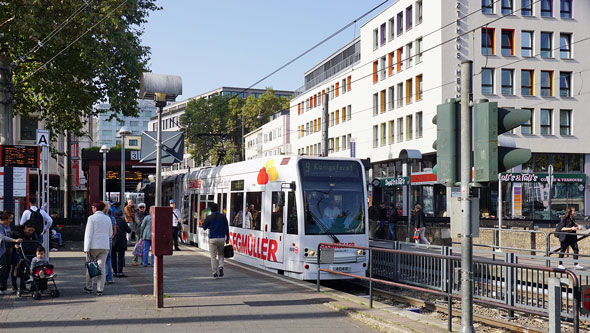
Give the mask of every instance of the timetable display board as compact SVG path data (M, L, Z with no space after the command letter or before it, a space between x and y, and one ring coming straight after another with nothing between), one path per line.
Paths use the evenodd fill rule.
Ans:
M18 167L35 168L39 168L39 146L26 146L6 145L2 145L0 150L1 162L0 166L5 167Z

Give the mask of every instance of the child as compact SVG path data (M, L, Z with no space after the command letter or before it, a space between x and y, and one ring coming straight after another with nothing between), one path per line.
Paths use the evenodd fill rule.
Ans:
M32 281L34 276L41 278L47 277L48 278L53 278L57 275L53 271L53 269L48 267L42 267L49 264L49 259L45 255L45 247L39 246L36 250L36 257L32 259L30 268L31 272L31 277L28 281Z

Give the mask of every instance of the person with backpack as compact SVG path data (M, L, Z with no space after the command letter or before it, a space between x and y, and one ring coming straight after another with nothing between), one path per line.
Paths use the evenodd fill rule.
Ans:
M131 228L130 228L128 223L124 220L122 211L118 211L115 213L116 227L116 232L115 236L113 240L111 255L112 255L112 268L115 277L123 278L128 276L123 273L123 268L125 265L125 252L127 249L127 243L126 234L131 232Z
M43 239L44 235L48 235L48 232L53 222L52 218L43 210L38 208L36 205L36 198L32 197L29 200L30 208L24 211L21 217L20 224L21 226L28 222L33 223L35 228L35 232L39 238L39 242L43 243Z
M577 225L574 218L575 208L570 207L567 211L565 216L562 217L556 228L556 232L560 233L555 235L558 236L561 245L559 255L559 259L563 258L566 250L571 247L574 253L574 260L577 260L579 251L578 244L578 240L576 232L577 230L581 230L581 226ZM577 263L574 263L574 269L582 269L584 268ZM559 264L558 268L565 269L561 260Z

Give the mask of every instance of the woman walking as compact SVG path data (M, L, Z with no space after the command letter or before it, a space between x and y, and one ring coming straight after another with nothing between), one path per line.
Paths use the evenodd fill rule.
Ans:
M577 225L574 218L575 208L571 207L567 210L566 215L561 219L559 223L556 231L561 232L558 236L560 241L561 246L559 256L560 259L564 257L565 252L570 246L574 253L574 260L577 260L579 251L577 241L578 243L578 239L576 233L577 230L581 230L581 226ZM579 263L574 263L574 269L582 269L583 267L578 264ZM565 269L561 260L559 264L558 268Z
M415 233L419 234L417 239L415 239L415 243L423 243L429 245L431 244L425 236L425 231L426 227L425 222L425 215L422 209L421 205L417 204L415 207L415 214L413 218L414 220Z
M125 252L127 249L127 243L126 234L131 232L129 225L123 218L123 212L117 211L115 215L116 224L117 230L113 243L112 248L112 266L115 277L128 277L123 272L123 268L125 265Z
M140 227L140 234L143 241L143 253L142 257L143 261L143 267L150 265L149 260L149 252L151 247L152 235L152 215L146 215ZM152 252L151 259L151 263L154 264L154 256Z
M113 233L112 223L110 217L104 214L105 202L98 201L92 204L92 215L88 218L85 231L84 244L84 251L88 257L96 259L102 273L97 277L91 278L86 271L86 284L84 291L89 294L93 292L93 285L96 280L97 290L96 296L101 296L103 293L106 272L105 267L106 261L110 246L110 239Z

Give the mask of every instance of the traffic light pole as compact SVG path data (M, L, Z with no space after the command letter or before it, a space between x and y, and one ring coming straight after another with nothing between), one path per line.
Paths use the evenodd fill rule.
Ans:
M473 296L472 292L473 280L472 258L473 256L472 250L473 242L472 236L470 184L472 177L471 159L472 145L471 137L472 133L471 109L470 105L472 97L472 61L463 61L461 67L461 131L460 135L461 145L461 157L460 170L461 180L460 184L461 192L462 226L461 276L462 306L462 323L460 333L467 333L475 332L473 324Z

